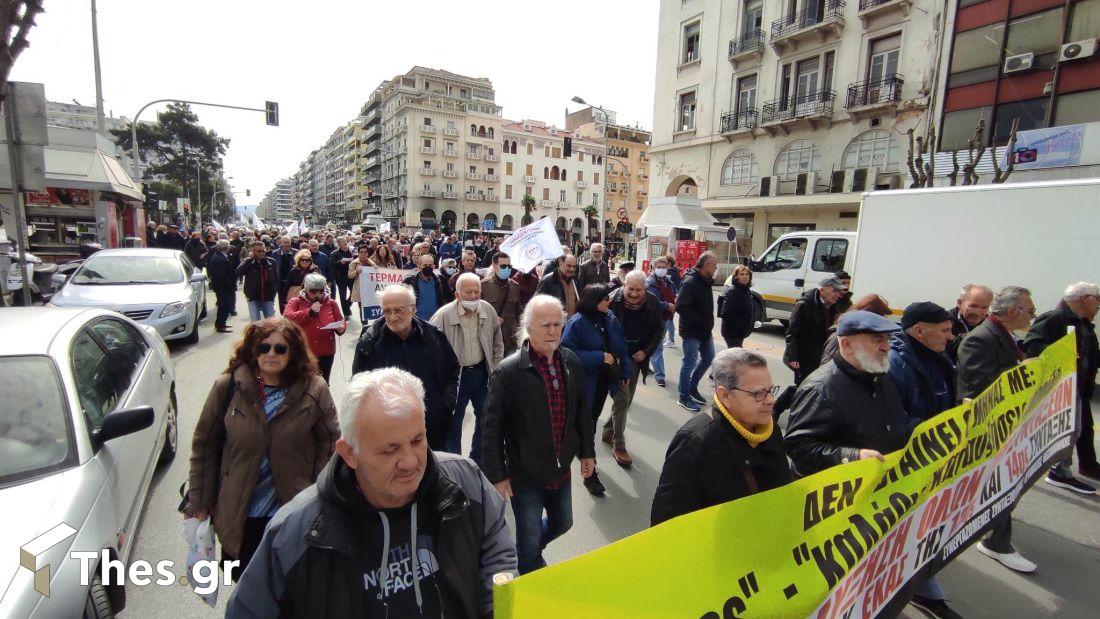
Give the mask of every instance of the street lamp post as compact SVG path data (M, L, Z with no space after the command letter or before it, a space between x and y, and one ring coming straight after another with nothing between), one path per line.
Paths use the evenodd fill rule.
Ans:
M571 101L580 105L587 105L602 112L603 134L605 148L604 161L604 183L606 188L609 156L608 155L609 150L607 133L607 129L609 117L608 111L602 107L587 103L584 99L578 96L573 96ZM599 205L600 219L598 223L599 237L602 245L605 240L605 221L607 197L605 189L603 202Z

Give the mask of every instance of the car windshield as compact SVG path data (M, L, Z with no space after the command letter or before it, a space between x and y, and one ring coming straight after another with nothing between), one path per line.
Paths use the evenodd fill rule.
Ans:
M173 256L117 256L97 256L90 258L72 278L72 283L86 285L155 284L176 284L184 281L180 260Z
M0 408L0 485L6 485L70 466L76 461L69 428L69 415L58 373L52 361L43 356L0 357L0 402L4 403Z

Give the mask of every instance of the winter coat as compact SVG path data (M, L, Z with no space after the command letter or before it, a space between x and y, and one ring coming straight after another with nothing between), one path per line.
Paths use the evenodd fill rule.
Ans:
M502 335L495 310L486 301L480 300L477 311L478 336L479 346L490 374L503 358L504 347ZM460 317L460 306L458 301L453 301L439 308L429 322L443 333L461 362L460 353L463 347L465 334L462 327Z
M501 330L504 346L504 356L509 355L518 348L517 337L523 307L520 286L512 279L502 280L491 271L482 281L482 287L481 298L490 304L499 317L503 319Z
M343 259L353 260L357 258L357 254L352 254L351 252L337 249L329 255L330 267L330 272L332 276L332 280L342 285L346 285L348 281L348 268L350 263L341 263Z
M619 380L630 380L633 376L633 361L630 357L622 326L611 311L602 316L589 317L579 312L568 319L561 340L561 346L572 351L579 359L586 376L590 378L586 383L586 401L590 407L594 399L597 382L596 378L605 372L604 352L610 353L620 361L620 372L617 380L608 380L609 394L613 396L619 391ZM595 321L602 319L604 324L604 335L600 330Z
M277 250L269 257L275 261L281 290L286 290L286 282L291 271L295 268L294 259L296 251L289 251L284 254L281 250Z
M627 338L627 348L633 363L633 353L641 349L645 354L645 359L640 363L634 362L636 366L635 370L641 372L643 378L649 375L649 361L660 345L665 331L663 304L653 295L647 292L643 306L637 311L641 313L640 340L636 342L632 342ZM611 293L609 308L609 312L614 314L622 328L625 337L630 337L626 332L626 319L628 310L621 289Z
M676 312L680 317L678 332L682 338L687 338L701 340L707 340L711 338L714 325L715 315L714 297L712 287L714 281L710 278L705 278L692 268L683 280L678 290L676 302Z
M907 430L910 434L917 425L954 406L956 402L956 368L946 353L934 353L905 333L898 333L891 337L888 375L895 385L906 412L907 420Z
M437 300L439 307L443 307L445 304L454 299L454 295L451 291L444 278L437 272L433 274L432 278L435 286ZM410 287L416 294L419 301L419 292L418 281L421 275L419 270L403 280L405 285Z
M718 317L722 318L721 331L723 337L743 339L747 337L752 333L755 321L755 307L749 286L735 283L725 288L719 304Z
M442 616L474 618L493 615L492 578L496 573L517 571L515 544L505 519L505 503L473 462L460 456L429 451L426 471L410 505L383 513L371 506L356 485L354 474L340 456L333 456L314 485L305 490L274 518L228 602L226 617L230 619L261 617L313 618L318 617L373 617L385 603L375 595L381 578L380 559L388 548L421 559L415 573L406 565L394 564L398 571L388 571L388 578L397 578L408 587L392 588L390 594L408 603L418 591L406 578L431 579L431 584L424 583L421 604L437 605ZM390 521L408 522L409 532L391 530ZM415 544L390 545L393 539L411 540L415 534Z
M1050 345L1067 335L1069 326L1075 327L1075 337L1077 345L1077 380L1078 390L1083 400L1090 400L1094 393L1097 374L1097 368L1100 363L1100 352L1094 323L1078 316L1063 302L1059 303L1058 307L1037 317L1034 321L1022 345L1025 352L1029 357L1037 357Z
M581 264L577 274L577 289L582 291L588 285L596 283L602 283L606 284L610 283L610 271L606 262L591 259Z
M670 309L675 302L678 288L667 275L659 279L655 274L650 274L647 278L646 282L647 286L647 291L652 294L661 302L665 320L670 320L674 317L675 313L674 309Z
M318 251L316 252L312 252L313 266L317 268L318 272L325 276L326 280L333 281L333 274L331 270L330 259L328 254L322 251Z
M276 271L275 261L266 257L262 259L262 264L250 256L241 262L237 269L236 274L237 278L244 277L244 290L246 298L250 301L261 303L275 300L279 287L278 277Z
M245 522L263 456L268 456L278 501L285 506L301 491L312 484L333 453L335 443L340 435L336 417L336 409L327 384L320 375L312 375L296 384L290 385L283 405L269 423L264 412L254 368L243 364L231 374L220 374L209 393L194 430L189 475L189 502L192 510L211 512L215 531L224 549L232 556L239 556ZM232 398L225 406L231 380L237 382Z
M184 251L196 266L200 268L205 267L205 261L209 251L205 243L200 239L192 239L187 241L184 247Z
M339 304L336 300L327 295L321 303L320 311L315 314L312 310L312 301L305 297L304 291L297 296L289 300L282 315L302 328L308 339L310 349L315 356L322 357L333 356L336 350L336 335L342 335L346 329L346 322L343 329L337 331L320 328L333 322L344 320Z
M520 294L520 314L522 314L522 310L534 295L540 283L539 277L533 273L526 273L517 271L512 274L511 280L516 283L519 288Z
M235 270L228 256L220 252L214 252L208 262L207 270L211 289L216 292L233 292L236 288L236 281Z
M541 279L535 291L535 294L544 294L552 296L558 299L565 308L566 304L566 298L565 285L573 286L573 288L579 305L580 293L581 289L578 286L575 278L567 283L564 283L559 275L555 272L544 275Z
M1023 353L1012 336L991 315L982 324L974 328L964 339L958 350L957 398L975 398L991 385L1004 372L1015 367L1022 359Z
M817 288L805 292L792 310L786 334L786 346L782 362L788 365L792 362L800 363L799 373L805 377L819 366L825 342L827 338L827 330L832 325L835 314L833 309L824 305Z

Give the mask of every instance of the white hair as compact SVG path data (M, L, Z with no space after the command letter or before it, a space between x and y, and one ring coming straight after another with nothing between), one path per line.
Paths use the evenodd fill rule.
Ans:
M596 242L598 243L593 243L590 247L590 251L596 250L597 248L601 250L605 249L603 245L604 244Z
M221 238L217 241L216 246L217 251L224 251L228 249L230 245L228 239Z
M547 306L551 306L557 309L561 314L563 321L566 316L565 310L560 300L553 296L544 294L537 294L530 299L525 307L521 319L521 327L517 333L517 341L520 345L528 339L528 330L532 326L535 312L541 308Z
M387 286L383 289L379 298L380 302L388 293L400 293L405 297L410 307L415 306L416 300L416 295L414 290L410 287L404 284L392 284Z
M327 281L324 276L319 273L308 273L303 280L303 290L324 290L327 286Z
M355 374L348 384L338 414L338 419L341 435L354 449L358 451L358 423L365 413L363 409L363 400L369 394L374 395L373 402L381 412L391 417L407 419L415 412L424 410L424 388L420 379L405 370L393 367Z
M480 291L481 283L480 279L476 273L466 272L458 276L455 285L455 291L458 292L462 287L463 283L474 282Z
M643 271L635 269L631 271L623 278L624 284L629 282L632 280L640 280L644 286L646 281L647 276Z
M989 311L996 316L1005 316L1012 309L1019 306L1021 301L1024 296L1030 296L1031 292L1026 288L1018 286L1007 286L995 295Z
M958 299L960 301L970 294L975 291L980 291L986 293L992 297L995 293L989 286L977 284L966 284L960 288Z
M1071 301L1078 300L1087 296L1100 296L1100 286L1094 283L1079 281L1068 286L1064 292L1063 299L1067 301Z

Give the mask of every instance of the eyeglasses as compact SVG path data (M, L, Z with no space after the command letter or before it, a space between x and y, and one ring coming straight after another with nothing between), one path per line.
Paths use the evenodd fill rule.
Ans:
M381 313L383 317L390 317L388 316L396 317L405 314L409 310L409 306L402 306L402 307L387 309L382 309Z
M265 355L274 350L275 354L280 355L286 355L289 351L289 347L285 344L276 344L262 343L257 346L256 350L259 355Z
M749 390L733 387L732 390L744 392L751 395L756 402L761 403L765 402L768 396L770 395L774 398L776 397L779 391L779 386L772 386L772 387L753 390Z

